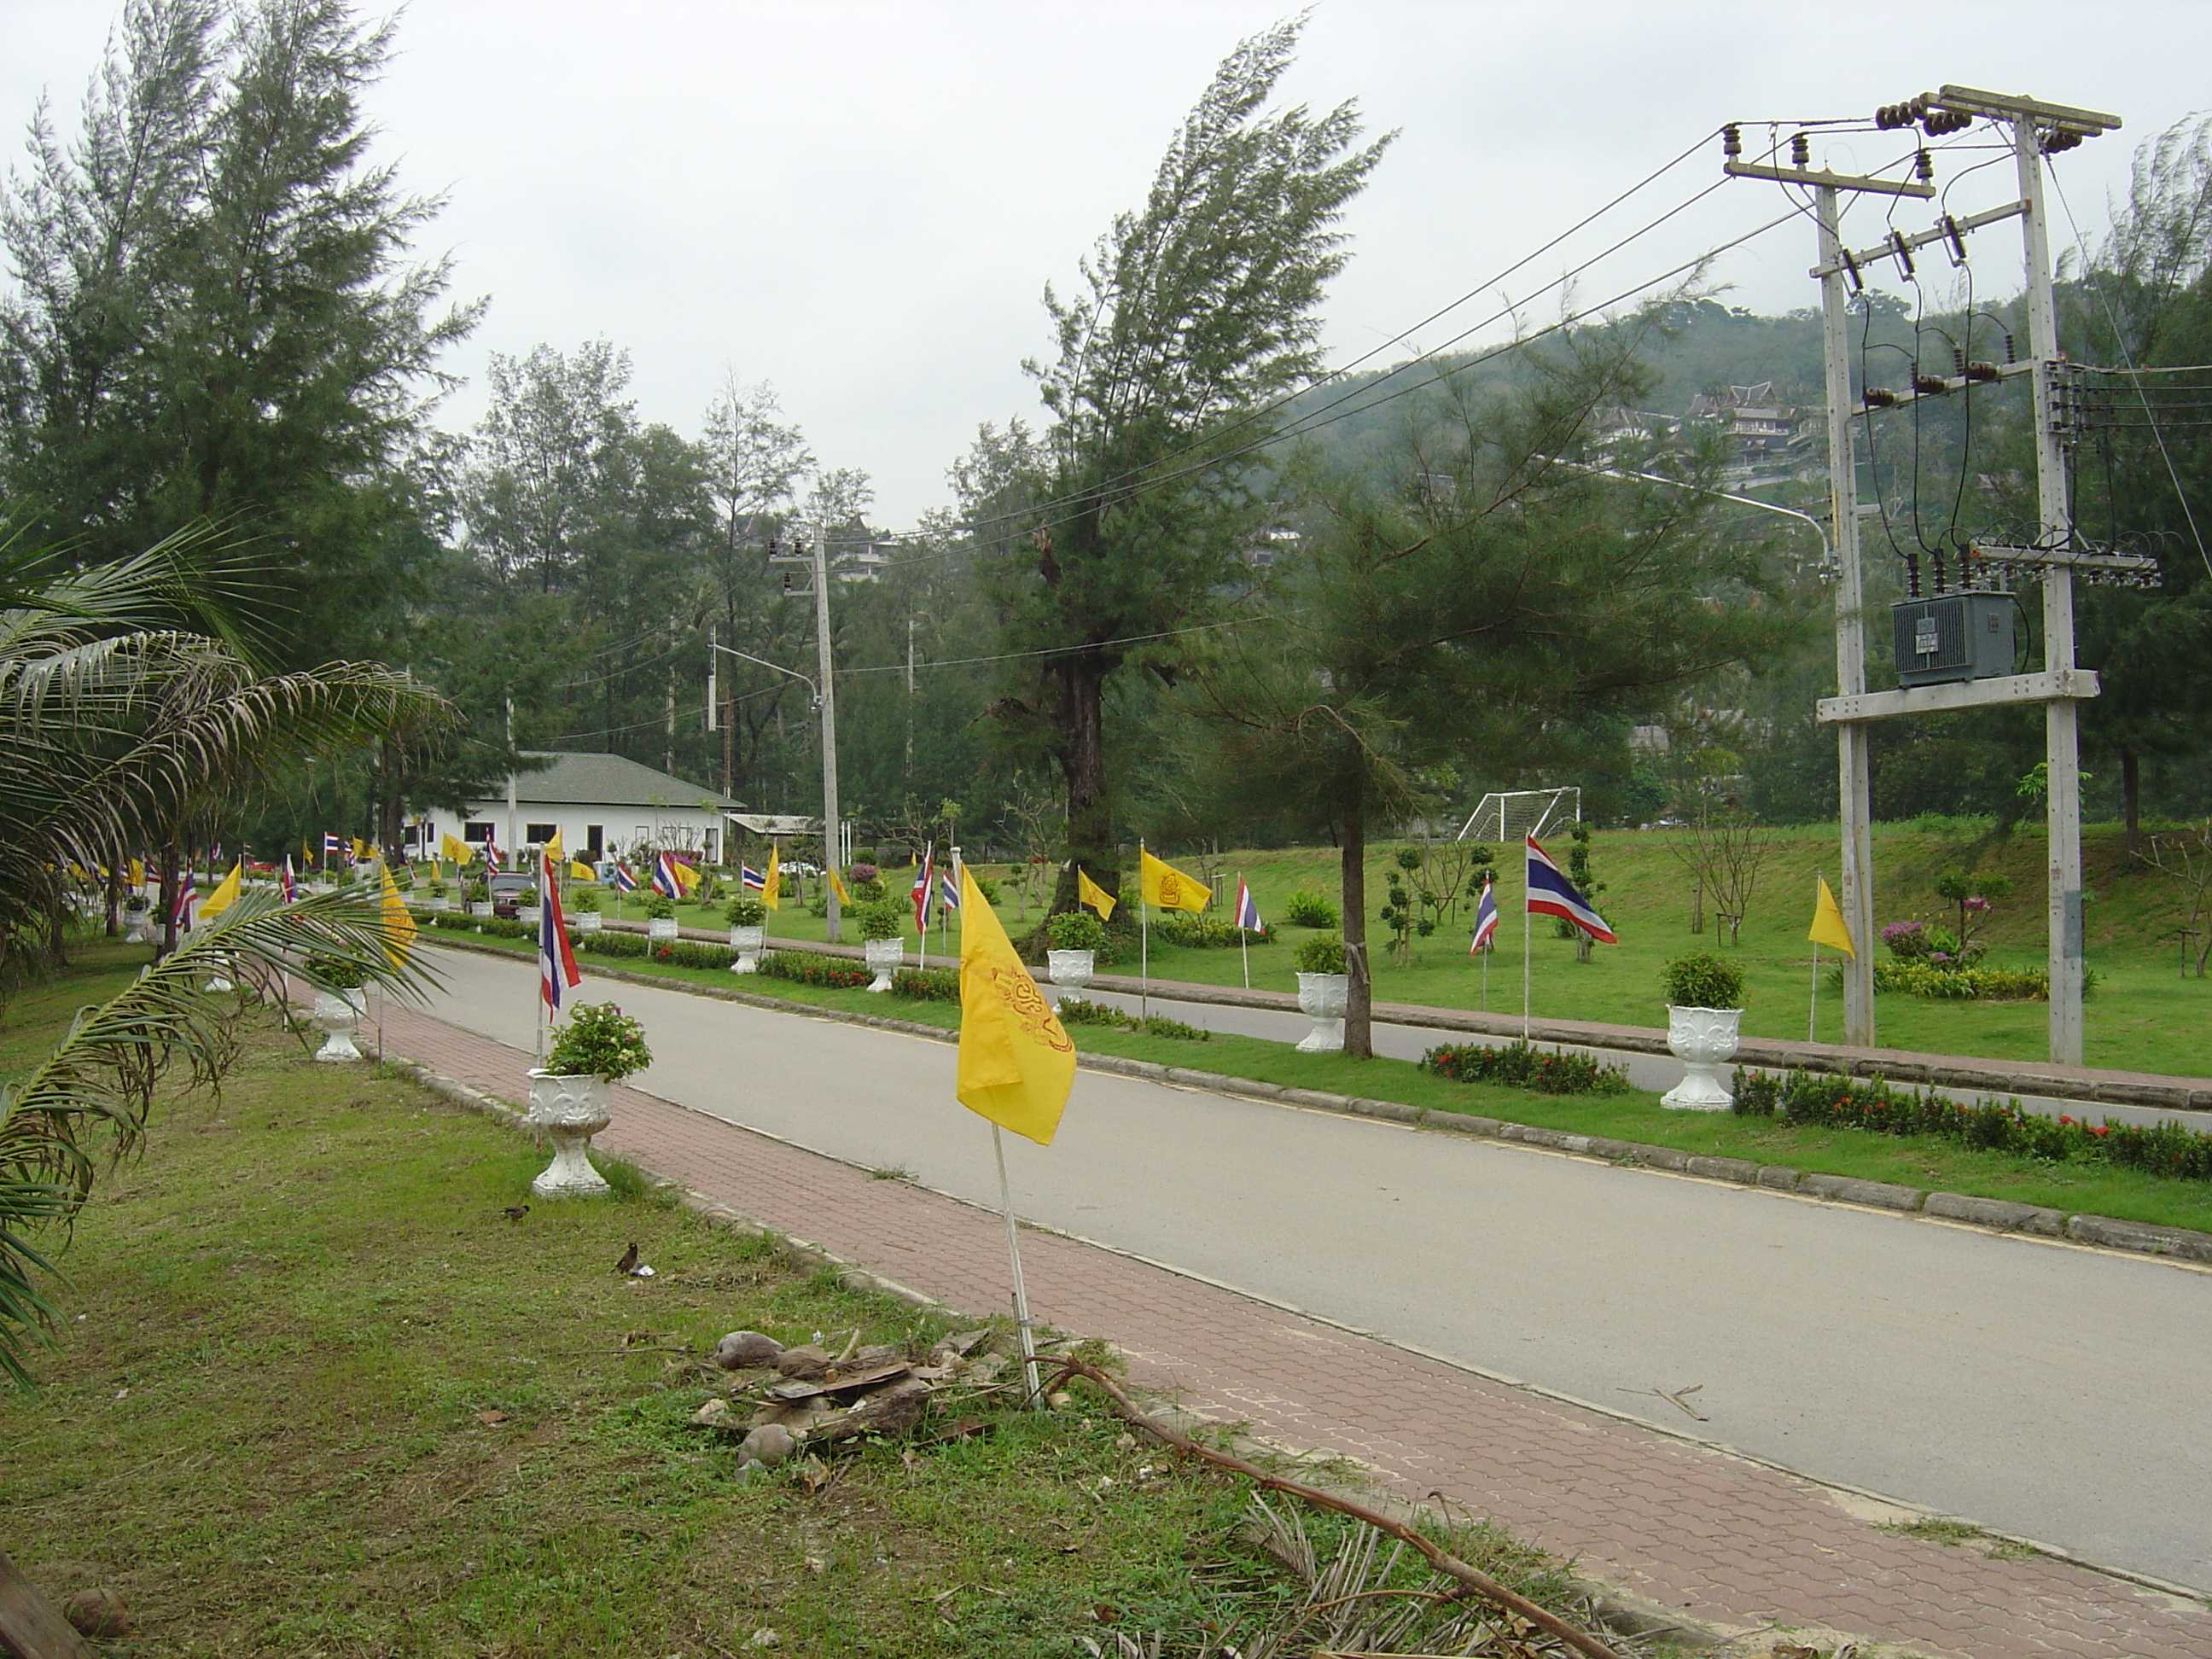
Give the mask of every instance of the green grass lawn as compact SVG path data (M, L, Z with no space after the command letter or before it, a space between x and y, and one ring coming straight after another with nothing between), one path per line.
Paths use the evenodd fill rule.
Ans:
M1291 1044L1222 1032L1196 1042L1091 1024L1069 1028L1079 1048L1293 1087L1307 1088L1763 1163L2151 1223L2212 1231L2212 1186L2092 1164L2055 1164L1954 1145L1935 1137L1895 1137L1797 1126L1778 1120L1668 1110L1654 1093L1635 1091L1616 1096L1552 1097L1491 1085L1459 1083L1433 1075L1409 1061L1299 1054ZM817 1006L910 1020L950 1030L958 1028L956 1004L799 985L764 975L735 977L726 971L587 957L586 971L605 965L664 979ZM471 943L523 953L526 941L471 939Z
M544 1156L508 1129L446 1109L398 1077L309 1063L295 1042L263 1027L220 1095L163 1100L145 1158L107 1174L67 1249L61 1346L34 1357L40 1391L0 1398L0 1548L53 1597L100 1583L124 1595L138 1630L101 1650L121 1659L207 1654L328 1659L339 1656L732 1656L772 1630L780 1652L912 1658L1066 1655L1100 1620L1139 1634L1278 1606L1286 1583L1241 1536L1242 1485L1175 1463L1089 1405L1032 1414L1002 1395L944 1401L917 1439L832 1454L811 1485L793 1473L739 1485L730 1442L689 1419L728 1379L695 1363L724 1330L927 1345L944 1327L928 1316L792 1267L765 1242L708 1225L627 1176L611 1200L544 1204L526 1193ZM68 984L15 1000L0 1024L0 1068L16 1075L64 1026L68 1012L136 967L102 947ZM1559 1566L1492 1530L1458 1530L1452 1547L1552 1601L1565 1600ZM610 1271L631 1240L659 1273L643 1282ZM956 1415L982 1418L985 1432L942 1443L927 1438Z

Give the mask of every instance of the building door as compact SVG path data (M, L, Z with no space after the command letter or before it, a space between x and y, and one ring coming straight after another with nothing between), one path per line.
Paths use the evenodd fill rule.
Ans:
M596 863L603 860L605 854L604 825L599 824L588 824L586 830L585 856L587 861Z

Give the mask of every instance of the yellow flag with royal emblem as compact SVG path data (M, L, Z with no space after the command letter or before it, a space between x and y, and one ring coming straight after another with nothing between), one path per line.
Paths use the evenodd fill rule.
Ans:
M471 861L476 854L469 845L448 833L441 833L440 848L442 858L459 865L465 865Z
M222 913L239 897L242 881L242 861L236 863L198 908L198 915L202 920L210 919Z
M597 872L590 864L571 860L567 862L567 873L571 879L589 882L597 879Z
M761 891L761 901L767 908L773 911L780 910L781 883L780 844L772 843Z
M403 964L418 929L392 877L388 864L380 864L382 920L386 939L386 951L395 967Z
M1092 908L1102 921L1109 921L1119 902L1094 882L1079 864L1076 868L1079 882L1079 902Z
M1212 897L1211 888L1140 848L1140 893L1144 902L1163 908L1201 912Z
M1076 1066L1075 1047L1012 945L1002 927L963 864L961 870L960 1028L956 1072L956 1096L964 1106L1004 1127L1047 1146L1051 1143L1070 1091Z
M129 861L128 866L130 884L133 887L143 887L145 884L145 871L142 860L133 857Z
M565 850L561 832L557 827L550 839L543 845L544 856L549 860L556 864L565 860Z
M1856 960L1855 945L1837 902L1823 877L1816 875L1817 891L1815 913L1807 936L1809 941L1831 945Z
M825 872L828 885L839 902L841 906L849 907L852 902L850 896L834 865L827 867Z

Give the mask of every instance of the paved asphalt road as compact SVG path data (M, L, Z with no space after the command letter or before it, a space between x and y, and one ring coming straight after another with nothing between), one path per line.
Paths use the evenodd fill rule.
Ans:
M1484 1369L1744 1450L1820 1478L1901 1498L2139 1571L2212 1590L2212 1445L2203 1401L2212 1370L2212 1273L2160 1261L1965 1229L1081 1071L1057 1141L1048 1151L1007 1137L1017 1208L1025 1218ZM662 1097L987 1205L998 1196L986 1126L955 1103L949 1044L591 978L579 996L616 999L644 1020L657 1060L635 1083ZM429 1008L456 1024L528 1049L532 1038L534 967L440 951L447 987ZM1652 1391L1690 1389L1698 1423Z

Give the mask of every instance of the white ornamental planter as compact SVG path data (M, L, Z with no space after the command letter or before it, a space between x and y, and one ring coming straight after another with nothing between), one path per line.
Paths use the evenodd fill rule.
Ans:
M758 971L758 957L764 946L765 926L732 926L729 929L729 945L737 954L729 969L738 974L752 974Z
M434 912L445 912L450 909L451 901L448 896L434 895L427 896L424 902L426 908Z
M142 944L152 943L151 922L151 910L125 911L123 918L126 925L126 942Z
M356 1062L364 1059L353 1041L353 1035L365 1011L365 998L358 989L335 994L319 989L315 991L311 1016L312 1023L326 1035L325 1043L313 1057L316 1061L335 1063Z
M891 975L901 965L903 955L902 938L896 938L864 940L864 957L866 965L875 976L866 988L871 993L888 993L891 988Z
M1717 1067L1730 1060L1737 1050L1741 1011L1668 1006L1668 1048L1686 1066L1684 1080L1662 1097L1661 1105L1677 1109L1717 1111L1730 1109L1733 1098L1717 1079Z
M489 918L494 915L495 907L491 901L470 901L467 905L467 915L476 918Z
M526 907L517 906L516 917L520 923L532 929L537 928L542 921L543 911L542 907Z
M1095 970L1095 952L1089 950L1049 950L1048 953L1048 972L1049 979L1058 994L1051 999L1055 1008L1066 995L1080 992L1087 986Z
M568 919L571 926L580 933L595 933L602 931L604 921L603 915L599 911L578 912Z
M527 1122L542 1131L555 1150L551 1164L531 1183L533 1194L542 1199L602 1195L611 1189L587 1157L591 1138L608 1126L611 1117L608 1103L611 1085L606 1079L592 1074L557 1074L534 1068L529 1073L531 1105Z
M647 921L647 938L658 941L672 941L678 938L678 918L649 918Z
M1301 972L1297 975L1300 1010L1315 1021L1312 1031L1296 1045L1297 1051L1310 1053L1339 1052L1344 1048L1344 1022L1348 1000L1348 974L1312 974Z

